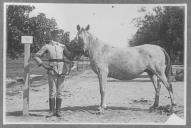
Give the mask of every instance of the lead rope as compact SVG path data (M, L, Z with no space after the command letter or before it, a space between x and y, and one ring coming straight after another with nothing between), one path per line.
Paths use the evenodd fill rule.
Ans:
M66 73L63 73L59 74L58 65L58 61L57 64L57 72L53 69L55 73L59 76L63 76L64 77L71 72L70 71L69 69L69 73L68 70L68 69L65 63L63 62L66 69L67 70ZM57 52L56 45L55 46L56 58L58 58ZM70 65L70 69L71 69L71 63Z
M58 58L57 53L56 44L55 46L56 58ZM56 62L57 69L57 73L58 71L58 62ZM58 74L59 74L60 73L58 73Z

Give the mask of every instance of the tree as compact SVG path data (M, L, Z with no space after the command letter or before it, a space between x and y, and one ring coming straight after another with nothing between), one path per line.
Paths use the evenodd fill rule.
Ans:
M66 43L70 42L70 32L66 32L62 34L61 35L61 42L64 44L68 44Z
M51 29L55 29L57 28L57 24L55 19L54 18L48 19L44 13L41 13L34 17L30 18L29 15L31 11L35 9L35 7L34 6L18 5L9 5L7 8L7 54L10 58L15 59L22 55L24 48L23 44L21 44L21 36L27 35L34 36L33 43L31 46L31 51L32 53L38 51L49 39L47 38L47 34Z
M36 52L48 41L49 41L47 34L51 29L57 29L57 24L55 19L54 18L48 19L44 13L41 13L39 14L35 17L33 17L29 19L30 23L29 23L30 28L30 32L29 32L34 38L32 46L31 44L31 50L32 48L31 52L33 53Z
M153 13L149 13L145 15L143 19L139 17L133 20L138 28L138 30L131 41L130 40L130 45L132 46L144 44L155 44L159 45L167 50L171 57L174 63L178 56L180 62L183 63L184 39L184 7L170 6L166 6L164 7L157 7L153 9Z
M9 5L7 8L7 50L8 56L9 56L14 59L18 57L23 51L23 46L20 42L20 37L25 33L27 33L28 29L28 24L29 14L34 8L34 6L15 5L14 5Z
M24 51L23 43L22 45L21 42L21 36L26 35L34 36L33 37L33 43L31 46L31 51L32 53L36 53L43 45L49 41L48 36L48 32L51 30L58 29L56 20L54 18L48 19L44 13L40 13L36 16L30 18L29 15L31 11L36 8L34 6L30 6L22 5L24 6L16 5L9 5L7 8L7 54L10 58L15 59L22 55ZM73 54L71 58L71 59L82 54L83 52L83 44L79 43L77 43L75 39L71 41L70 40L70 33L68 32L64 33L64 30L60 29L59 30L59 34L61 43L65 44L71 52Z

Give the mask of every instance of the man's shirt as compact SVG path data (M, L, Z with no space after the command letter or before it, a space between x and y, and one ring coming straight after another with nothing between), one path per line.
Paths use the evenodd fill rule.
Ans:
M38 64L41 64L42 63L42 59L41 61L40 57L47 52L47 58L50 59L64 59L65 57L63 53L63 52L65 49L66 48L65 45L58 43L60 42L51 41L50 43L43 46L35 55L35 59ZM55 61L51 62L50 60L49 65L52 66L55 71L59 74L65 73L66 69L65 68L64 62L57 62Z

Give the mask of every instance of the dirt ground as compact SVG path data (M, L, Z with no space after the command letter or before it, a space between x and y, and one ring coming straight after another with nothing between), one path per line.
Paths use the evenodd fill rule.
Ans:
M169 118L169 114L162 109L166 107L170 104L170 101L168 93L164 86L162 86L160 96L160 103L161 109L154 112L149 112L149 107L153 104L155 95L154 88L149 78L139 78L129 81L121 81L110 78L108 78L107 95L106 93L107 108L104 115L97 114L98 110L98 106L100 103L100 98L98 80L95 74L91 70L87 70L79 74L74 76L70 78L66 79L64 88L63 89L62 116L61 118L54 117L46 118L46 116L48 113L48 85L46 80L37 80L32 82L30 89L30 116L26 117L22 117L22 93L21 84L13 87L8 87L6 91L6 123L23 123L21 122L29 123L145 123L164 123ZM177 104L175 114L184 119L184 82L173 82L173 85L175 100Z

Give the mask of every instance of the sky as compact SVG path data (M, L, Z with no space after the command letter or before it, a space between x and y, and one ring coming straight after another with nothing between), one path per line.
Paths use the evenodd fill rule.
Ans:
M86 27L89 23L91 29L88 31L101 40L110 45L118 47L127 47L129 39L131 39L134 34L136 33L137 29L132 22L133 18L139 17L143 17L146 13L140 13L138 10L144 5L122 4L54 4L50 3L52 4L34 4L35 8L35 10L31 13L30 17L38 15L40 12L46 14L46 17L56 19L57 25L58 23L58 28L62 28L65 32L69 30L71 38L72 40L76 35L77 31L76 27L78 24L82 27ZM146 6L149 11L151 11L153 7L154 6Z

